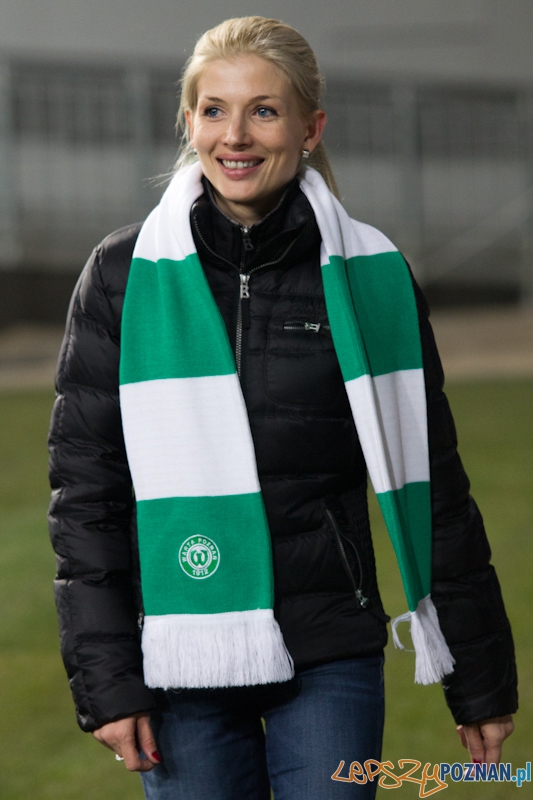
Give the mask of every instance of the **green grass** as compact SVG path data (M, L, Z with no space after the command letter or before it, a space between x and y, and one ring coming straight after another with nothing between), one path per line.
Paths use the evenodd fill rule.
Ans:
M46 529L45 515L48 498L45 440L52 399L49 393L0 394L0 600L3 612L0 624L0 782L0 796L6 800L135 800L143 798L138 776L130 775L114 761L112 754L79 730L75 722L69 691L58 653L57 628L51 587L54 565ZM448 390L456 419L463 458L473 484L473 493L483 511L516 640L519 665L522 710L517 717L517 730L505 747L504 758L519 767L531 758L530 738L532 729L533 641L529 619L533 603L532 580L533 545L530 533L533 490L533 427L529 419L533 402L533 381L523 381L452 385ZM384 757L396 764L400 757L432 762L465 760L466 752L462 750L439 686L425 687L413 686L413 656L388 649L387 658L387 716ZM402 592L388 542L374 507L375 536L380 566L380 583L388 612L394 615L405 611ZM451 784L446 797L490 800L514 796L515 786L492 784ZM391 798L418 797L418 786L409 783L396 791ZM531 793L530 784L521 790L524 797ZM351 754L339 754L339 759L353 760ZM379 797L390 796L380 789Z

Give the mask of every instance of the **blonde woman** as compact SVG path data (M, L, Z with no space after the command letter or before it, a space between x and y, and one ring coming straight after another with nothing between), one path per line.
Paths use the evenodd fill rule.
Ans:
M321 78L310 46L295 30L275 20L250 17L226 21L201 37L183 75L180 117L185 132L177 171L162 200L146 222L111 234L92 254L75 291L57 375L58 395L51 427L51 535L58 557L57 596L64 658L81 724L132 770L141 771L147 799L269 800L271 787L277 800L374 797L377 780L331 781L339 761L380 760L384 710L382 671L387 619L378 592L366 501L367 470L376 489L402 574L416 657L416 682L443 680L446 698L472 760L497 762L517 704L512 640L481 519L456 450L453 422L442 388L442 374L423 299L398 251L379 231L349 219L339 201L321 138L327 118L320 104Z

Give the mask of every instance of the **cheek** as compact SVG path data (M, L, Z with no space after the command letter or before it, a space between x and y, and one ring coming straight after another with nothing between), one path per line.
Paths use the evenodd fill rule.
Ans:
M299 162L301 156L301 152L303 148L302 142L305 137L294 131L289 131L282 142L281 149L283 149L286 160L291 163L295 162Z
M300 150L299 143L295 141L293 137L277 137L275 141L271 141L269 149L272 154L275 154L277 163L281 166L291 164L299 160L300 154Z
M205 124L202 118L200 118L193 121L190 131L191 140L194 140L195 146L204 150L209 148L211 141L213 138L213 132L208 125Z
M290 169L294 171L298 166L300 161L301 155L301 148L296 144L293 141L289 147L285 147L282 156L282 163L286 169Z

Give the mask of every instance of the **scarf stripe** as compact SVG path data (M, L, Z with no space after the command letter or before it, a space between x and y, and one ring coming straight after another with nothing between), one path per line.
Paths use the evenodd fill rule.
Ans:
M143 594L146 615L181 614L212 614L216 607L217 613L271 608L273 599L272 572L263 566L270 563L270 544L261 495L256 493L221 497L167 499L141 502L138 506L140 535L139 546L142 566ZM176 558L176 531L203 532L216 542L220 553L216 572L205 579L191 580L190 574L182 569L180 558ZM238 575L248 576L254 569L257 564L252 587L247 580L235 580Z
M235 374L235 362L225 327L199 261L195 253L180 261L165 258L158 259L157 263L134 256L127 287L127 312L123 322L122 334L131 349L137 353L136 358L121 360L121 382L125 384L169 378L188 378ZM169 297L175 297L175 303L169 309Z
M363 376L347 383L346 388L351 407L360 409L359 437L376 494L397 489L410 482L429 481L428 449L425 425L425 412L424 377L421 370L408 370L381 375L373 381L369 376ZM383 445L382 434L389 447ZM368 401L369 397L375 402L372 406Z
M211 496L241 494L260 491L252 440L242 394L234 375L213 375L215 376L145 381L122 386L122 403L125 409L124 426L129 432L129 453L137 500L152 500L157 498ZM146 416L146 407L157 409L157 414ZM180 409L179 418L173 411Z
M431 584L431 540L426 534L431 522L429 485L425 482L417 483L413 482L404 485L401 489L377 494L378 499L396 555L410 612L416 613L420 603L426 601L430 594ZM453 670L453 661L449 662L444 655L446 670L436 680ZM410 532L409 538L404 535L406 526Z
M175 687L227 686L288 680L293 666L273 615L273 583L271 546L246 408L225 326L195 251L189 219L191 205L202 192L200 165L196 164L179 172L141 230L134 252L124 305L120 374L121 405L126 445L137 501L143 599L146 612L143 639L145 678L148 686ZM307 169L301 185L313 208L322 237L321 260L325 297L333 339L365 458L397 556L410 610L411 631L417 654L416 680L428 683L451 671L453 662L443 639L430 597L431 523L425 394L416 306L410 277L402 256L379 231L349 218L315 171Z

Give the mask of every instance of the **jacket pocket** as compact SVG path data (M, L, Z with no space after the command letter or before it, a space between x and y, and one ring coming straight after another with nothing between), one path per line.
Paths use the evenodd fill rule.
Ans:
M317 314L289 314L271 320L269 327L264 376L266 392L275 404L321 410L334 416L338 415L339 409L345 396L344 384L333 343L327 317Z
M313 333L320 334L321 330L326 335L330 330L330 325L319 322L299 319L297 320L288 320L283 323L283 331L297 331L303 333Z
M334 534L337 548L344 568L348 577L358 604L361 608L366 609L369 605L369 598L365 596L363 591L365 578L362 557L355 543L342 530L335 516L331 510L326 507L326 517Z

